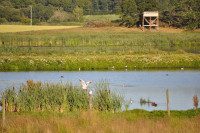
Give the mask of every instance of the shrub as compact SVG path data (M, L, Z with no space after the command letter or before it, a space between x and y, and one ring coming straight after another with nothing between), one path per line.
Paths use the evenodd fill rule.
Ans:
M71 14L64 11L55 11L53 16L49 19L49 22L55 22L59 23L60 22L73 21L74 20L74 16Z
M111 26L111 21L95 21L87 23L84 27L104 27Z
M2 23L6 23L7 22L6 18L0 18L0 25Z
M136 19L138 19L137 14L137 6L134 0L126 0L122 2L121 10L122 12L122 24L124 24L129 27L134 26L138 20Z
M83 21L83 9L78 7L77 5L73 11L74 16L76 21L80 22Z
M22 17L20 21L24 24L30 24L30 20L31 21L28 17Z
M32 22L33 25L36 25L40 23L41 22L37 19L33 19Z

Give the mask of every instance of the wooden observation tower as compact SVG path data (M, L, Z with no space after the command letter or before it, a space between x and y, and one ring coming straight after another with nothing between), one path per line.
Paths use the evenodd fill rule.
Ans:
M150 27L150 31L151 29L151 27L156 27L158 30L159 24L159 15L158 11L147 11L143 12L143 18L142 22L143 30L144 32L144 27L147 26L145 27Z

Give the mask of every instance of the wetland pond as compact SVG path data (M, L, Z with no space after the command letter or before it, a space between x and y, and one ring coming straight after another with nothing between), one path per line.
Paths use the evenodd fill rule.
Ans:
M60 82L64 83L67 82L71 82L75 85L81 85L79 78L84 79L82 80L87 81L92 80L94 84L94 82L98 82L102 80L107 80L110 84L111 91L115 91L121 95L123 95L126 102L129 103L132 98L133 103L129 105L129 110L138 108L139 109L143 109L151 111L154 110L167 110L166 97L166 90L169 89L169 94L170 110L185 110L194 108L193 103L193 96L196 95L200 98L200 70L164 70L148 71L144 70L138 71L45 71L23 72L0 72L0 89L3 90L12 86L13 86L13 82L16 88L22 85L22 83L26 83L26 80L30 80L46 82ZM140 100L142 98L157 103L157 107L151 106L151 104L145 104L141 105ZM92 89L93 85L92 83L88 89Z

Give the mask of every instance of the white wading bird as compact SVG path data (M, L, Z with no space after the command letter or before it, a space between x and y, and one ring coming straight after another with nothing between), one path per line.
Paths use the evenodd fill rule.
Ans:
M93 82L91 81L90 81L86 83L81 79L79 79L82 84L82 89L87 90L87 86Z

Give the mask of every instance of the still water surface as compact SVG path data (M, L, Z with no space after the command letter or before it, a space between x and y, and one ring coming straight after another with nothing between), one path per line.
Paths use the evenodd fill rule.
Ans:
M200 98L200 70L186 70L174 71L162 70L160 71L48 71L26 72L0 72L0 89L2 90L11 86L15 83L15 87L20 85L30 79L37 81L48 82L46 81L55 82L61 82L63 83L68 81L78 85L81 85L78 79L81 78L86 81L92 80L94 82L98 82L101 80L109 80L110 84L111 91L116 91L124 96L126 101L129 102L131 98L133 100L133 104L130 104L129 109L137 109L135 108L143 109L151 111L152 110L166 110L167 106L166 105L166 90L169 89L170 107L171 110L185 110L193 108L193 96L196 95ZM158 105L157 107L153 107L150 105L140 105L140 98L152 101L157 103ZM91 88L94 86L92 85L89 87ZM62 75L65 78L61 78Z

